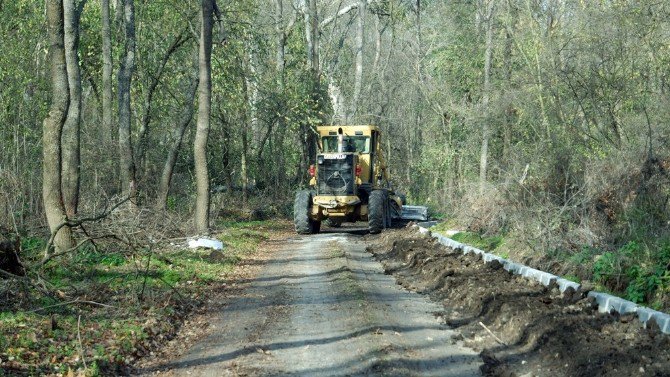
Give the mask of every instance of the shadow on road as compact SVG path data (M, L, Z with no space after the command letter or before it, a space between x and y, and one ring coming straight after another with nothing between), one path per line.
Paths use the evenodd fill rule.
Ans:
M434 314L441 308L423 297L399 288L393 278L385 274L381 267L366 250L366 244L361 236L368 234L366 223L357 223L335 228L324 228L320 234L290 237L265 265L258 276L232 281L239 288L232 291L222 311L211 313L215 321L210 333L183 356L150 369L138 370L138 374L151 375L159 371L172 371L173 375L211 376L234 375L288 375L321 376L343 375L478 376L479 356L450 341L452 334L447 326L437 320Z
M177 371L210 364L214 364L233 360L242 356L257 353L259 349L271 352L280 350L304 348L308 346L314 346L337 342L349 339L353 339L370 334L378 334L386 332L393 333L401 333L405 334L417 331L428 330L443 330L444 326L438 325L433 326L380 326L368 327L345 334L341 335L314 339L307 339L288 342L284 342L248 344L241 348L231 352L227 352L212 356L183 361L168 363L152 369L139 370L138 373L149 373L167 369ZM310 372L321 373L328 371L346 370L346 366L342 365L331 366L326 370L313 370ZM421 347L433 347L440 346L435 341L427 340ZM414 360L411 362L423 363L425 369L425 361L437 363L442 366L442 360ZM360 363L360 359L348 361L348 364L356 363ZM465 358L479 359L476 355L464 356ZM394 360L385 359L388 364ZM300 371L309 375L308 371ZM369 359L375 355L370 355Z
M347 234L359 236L363 236L369 234L368 228L368 224L366 222L346 223L339 227L328 227L323 221L320 233L330 234L337 233ZM391 229L399 229L405 227L410 222L405 220L394 220Z

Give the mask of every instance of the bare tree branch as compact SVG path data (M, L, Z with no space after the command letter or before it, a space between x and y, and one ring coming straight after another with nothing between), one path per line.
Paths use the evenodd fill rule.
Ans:
M131 196L128 196L108 209L104 209L100 214L88 217L81 218L74 220L68 220L67 218L53 230L45 248L44 253L44 259L50 258L50 250L52 249L54 240L56 236L60 229L66 226L71 228L80 226L87 222L93 222L101 220L105 218L110 215L113 211L131 199ZM75 249L79 247L80 246L75 246ZM67 251L68 253L71 249Z
M74 299L76 300L73 300L57 304L47 306L36 309L29 311L30 312L37 312L56 307L64 306L74 304L84 304L102 307L109 308L117 308L115 307L116 306L99 303L94 301L84 300Z
M357 2L353 4L352 4L341 9L334 15L324 19L320 24L318 27L323 28L327 26L334 21L339 17L345 15L351 11L356 9L359 7L359 3Z

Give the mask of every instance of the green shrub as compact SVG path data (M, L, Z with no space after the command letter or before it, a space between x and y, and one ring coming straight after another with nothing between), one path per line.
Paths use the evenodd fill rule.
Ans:
M580 278L576 276L571 274L568 274L563 276L564 279L577 283L581 283L581 279Z
M594 264L593 269L593 277L594 281L604 284L613 275L617 274L618 268L618 264L619 260L615 254L611 252L606 252L597 259Z
M634 241L630 241L616 251L604 253L595 261L593 268L593 279L611 291L622 293L625 298L636 303L651 304L656 296L660 296L660 301L653 306L661 307L667 298L663 297L670 286L670 274L667 269L670 262L670 243L662 241L650 246Z

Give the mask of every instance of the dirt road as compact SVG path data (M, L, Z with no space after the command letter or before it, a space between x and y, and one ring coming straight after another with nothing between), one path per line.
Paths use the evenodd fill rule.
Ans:
M153 370L165 375L211 376L242 375L300 375L319 376L342 375L412 375L461 376L479 375L480 357L454 340L458 337L433 315L442 310L441 305L430 302L427 297L401 289L391 276L385 275L380 264L366 251L362 235L364 231L349 228L307 237L295 236L279 243L279 249L255 277L243 283L243 294L233 299L216 315L208 335L181 358L161 365Z

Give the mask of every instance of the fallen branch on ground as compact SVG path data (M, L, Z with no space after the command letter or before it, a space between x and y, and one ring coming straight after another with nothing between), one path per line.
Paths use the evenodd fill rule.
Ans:
M486 326L481 322L479 322L479 325L483 327L496 341L505 346L509 346L499 338Z
M88 370L87 366L81 338L80 326L81 322L81 315L78 316L77 327L77 335L79 346L80 352L80 356L82 360L84 368L84 370Z
M73 300L57 304L47 306L36 309L29 311L30 312L36 312L56 307L64 306L74 304L84 304L103 307L108 308L117 308L115 307L116 306L99 303L94 301L84 300L74 299L76 300Z
M106 235L94 237L88 237L79 242L78 244L71 248L62 252L54 253L47 255L39 262L31 268L37 268L41 267L54 258L73 252L77 250L82 246L88 242L94 243L92 242L95 240L107 238L113 238L123 242L123 240L120 240L116 235L110 234L111 235Z
M71 228L79 227L85 223L90 222L100 221L108 216L116 209L132 198L129 196L109 208L105 208L102 212L96 215L88 217L81 218L74 220L68 220L67 218L52 231L49 239L45 247L44 254L44 259L50 258L50 251L53 247L54 240L57 234L63 227L67 226Z

